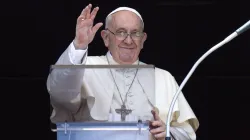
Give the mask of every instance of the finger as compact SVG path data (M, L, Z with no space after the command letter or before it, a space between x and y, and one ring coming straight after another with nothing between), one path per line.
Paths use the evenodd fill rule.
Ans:
M163 133L156 134L153 136L157 139L164 138L166 137L166 132L161 132Z
M95 34L103 24L104 23L98 23L92 28L92 32Z
M151 113L152 113L155 120L160 120L159 114L154 110L152 110Z
M83 15L85 19L86 16L88 5L82 10L81 15L82 17Z
M158 127L163 126L163 125L161 121L152 121L151 125L154 127Z
M95 7L91 13L90 19L91 18L94 22L94 20L99 9L99 7Z
M77 20L77 24L79 25L85 20L85 16L82 15L78 17Z
M91 23L90 20L81 20L83 21L79 21L79 23L76 27L77 30L84 28L86 28L90 29L92 25L92 21Z
M154 121L150 121L149 126L150 130L155 129L161 126L160 122Z
M89 4L87 9L86 18L87 19L91 18L90 17L90 13L92 6L92 4Z
M79 25L82 21L86 19L87 12L88 8L88 4L82 11L80 15L77 19L77 24Z
M152 134L156 134L161 133L165 131L165 127L159 127L155 128L150 130L150 131Z

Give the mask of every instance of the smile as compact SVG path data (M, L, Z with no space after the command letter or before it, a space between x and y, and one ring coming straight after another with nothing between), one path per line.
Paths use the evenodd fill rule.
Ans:
M121 49L134 49L136 48L132 48L122 47L118 47Z

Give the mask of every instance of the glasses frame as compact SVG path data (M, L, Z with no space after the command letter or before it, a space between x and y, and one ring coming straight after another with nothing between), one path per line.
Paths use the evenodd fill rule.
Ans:
M143 37L144 36L144 32L138 32L140 31L130 33L126 32L124 37L121 39L120 38L119 34L120 35L119 33L115 33L109 29L108 28L104 29L107 30L113 34L118 40L125 40L129 35L131 39L134 40L141 40ZM135 35L138 33L141 35L139 36L132 36ZM136 37L136 39L132 38L135 37Z

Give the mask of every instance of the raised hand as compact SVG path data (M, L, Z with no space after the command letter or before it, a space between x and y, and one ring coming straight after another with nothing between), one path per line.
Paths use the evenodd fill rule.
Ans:
M89 5L85 7L82 11L80 15L77 19L77 23L76 28L75 38L73 42L76 49L86 49L88 45L88 44L92 42L96 33L98 30L103 24L104 23L97 23L94 27L93 24L94 20L99 9L99 7L95 7L91 13L91 10L92 6L90 3Z

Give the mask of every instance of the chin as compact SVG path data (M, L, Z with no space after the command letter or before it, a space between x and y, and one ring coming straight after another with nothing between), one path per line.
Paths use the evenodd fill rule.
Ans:
M130 55L123 54L119 54L119 56L118 56L120 61L127 63L131 63L131 64L135 62L137 59L135 56L135 52L134 54L128 54Z

